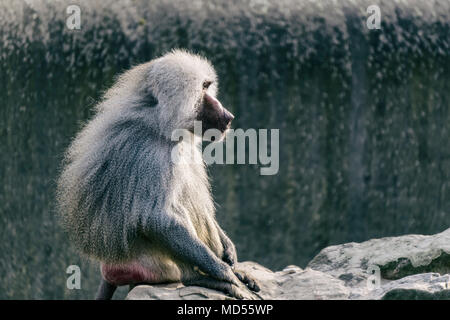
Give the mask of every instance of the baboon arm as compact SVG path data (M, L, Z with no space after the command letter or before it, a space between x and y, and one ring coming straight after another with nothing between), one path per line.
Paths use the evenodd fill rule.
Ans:
M196 266L203 272L214 278L234 284L238 284L239 280L234 274L229 265L220 260L206 245L197 238L196 234L187 227L189 223L176 216L165 215L148 222L146 229L151 237L155 237L176 257L194 267Z

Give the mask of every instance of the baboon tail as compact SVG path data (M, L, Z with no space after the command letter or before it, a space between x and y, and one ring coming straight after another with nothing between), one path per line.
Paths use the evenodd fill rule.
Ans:
M102 279L96 294L96 300L111 300L112 297L117 287L117 286L114 285L107 282L106 280Z

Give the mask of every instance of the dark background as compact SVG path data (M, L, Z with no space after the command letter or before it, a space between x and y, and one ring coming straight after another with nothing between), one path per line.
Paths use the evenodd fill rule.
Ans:
M92 116L92 108L120 72L179 46L206 55L216 67L220 81L219 99L235 114L234 128L280 128L280 170L276 176L260 176L258 165L214 165L210 167L219 222L236 243L240 260L252 260L275 270L290 264L303 266L324 247L335 244L410 233L432 234L450 227L450 5L448 1L411 1L398 3L394 1L335 1L279 0L271 2L256 0L235 4L229 1L39 1L32 3L0 0L0 298L38 299L73 298L93 298L99 279L98 267L78 255L62 230L55 211L55 182L64 150L82 123ZM65 26L67 4L78 4L82 11L82 31L72 31ZM82 271L81 290L65 290L67 265L78 264ZM381 9L381 30L368 30L366 7L377 3Z

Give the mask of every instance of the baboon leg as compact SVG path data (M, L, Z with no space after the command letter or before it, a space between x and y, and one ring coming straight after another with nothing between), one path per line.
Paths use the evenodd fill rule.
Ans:
M164 218L157 221L149 221L148 228L152 236L156 236L166 248L170 250L174 255L185 263L191 266L197 266L203 272L215 279L238 285L240 282L229 265L222 261L215 255L213 251L197 238L197 235L185 226L189 224L179 220L166 214ZM154 226L158 226L157 230ZM163 220L164 224L162 225Z
M224 249L222 260L232 267L233 269L237 262L237 256L235 247L233 243L230 239L216 222L216 227L218 231L220 239Z
M111 300L112 297L117 287L114 285L107 282L106 280L102 279L97 292L95 300Z
M186 280L182 280L183 285L188 286L198 286L207 288L212 289L223 292L232 297L238 299L244 299L253 300L256 298L251 295L248 291L230 283L205 276Z
M255 292L259 292L260 290L259 285L253 277L247 273L241 270L236 270L235 267L237 263L237 256L235 247L233 243L230 239L216 222L216 226L219 233L224 250L222 260L231 266L235 274L240 281L247 285L248 288Z

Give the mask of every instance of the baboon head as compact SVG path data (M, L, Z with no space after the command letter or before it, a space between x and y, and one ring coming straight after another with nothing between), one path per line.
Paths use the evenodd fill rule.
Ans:
M219 129L223 134L229 129L234 116L227 110L222 105L216 98L217 90L217 76L213 67L205 58L180 50L175 50L146 64L145 78L139 90L142 102L146 107L143 112L153 109L154 116L158 118L157 124L168 138L174 129L186 129L194 134L194 121L202 121L202 134L209 129Z

